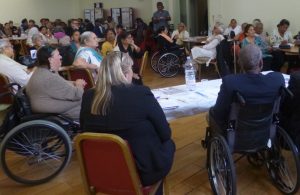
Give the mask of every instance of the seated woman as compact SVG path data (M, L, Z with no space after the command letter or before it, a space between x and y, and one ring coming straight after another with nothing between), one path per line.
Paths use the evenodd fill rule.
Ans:
M216 48L217 46L224 38L222 34L224 30L223 29L220 25L215 25L213 31L213 35L207 39L206 43L204 46L200 47L197 46L192 48L191 51L193 59L200 58L202 58L201 63L209 63L210 61L211 60L216 58Z
M132 35L129 33L124 31L120 34L119 34L116 47L115 46L114 51L120 51L124 53L128 53L128 54L134 61L142 57L143 55L143 53L140 48L134 42ZM142 84L142 82L139 75L138 74L140 67L140 65L135 62L133 66L133 68L134 76L133 74L135 84Z
M37 53L37 59L38 63L37 68L32 75L26 87L26 91L29 98L32 109L33 112L40 113L51 113L62 114L67 116L75 120L79 119L80 108L83 89L86 84L85 80L79 79L74 82L66 80L58 74L58 71L61 66L61 57L57 49L51 46L46 46L39 49Z
M172 39L176 40L176 44L182 46L183 46L183 40L189 38L189 34L186 30L186 28L185 24L181 22L181 23L178 24L177 29L178 30L173 31L172 36L171 34L171 39Z
M78 30L74 30L73 32L72 30L71 39L70 45L72 53L74 53L74 57L75 56L77 52L80 47L80 31Z
M272 55L270 54L271 48L267 45L265 43L260 37L255 35L255 32L254 27L252 24L248 24L245 28L244 31L245 37L242 42L241 45L242 48L250 44L254 44L258 46L261 50L262 51L263 63L263 67L262 71L270 70L271 69Z
M97 52L98 44L98 39L94 32L88 31L85 32L80 35L80 42L81 46L78 50L76 54L75 59L73 63L73 65L81 68L86 68L90 69L95 70L99 68L102 60L102 56Z
M105 35L106 41L102 44L101 53L104 58L109 52L113 51L114 47L115 47L116 43L115 39L116 35L115 31L112 29L107 29L105 33Z
M56 26L53 30L53 35L55 39L50 42L48 40L49 44L58 44L60 46L65 46L70 45L70 37L67 35L66 34L64 28L61 26Z
M165 177L168 173L172 165L175 149L175 145L171 138L171 130L161 107L148 87L140 86L131 84L133 74L132 69L133 62L129 55L121 52L111 52L104 58L100 67L96 87L85 92L83 96L82 107L80 114L80 122L84 131L91 132L108 133L117 135L128 141L136 160L137 168L143 185L145 186L153 184Z
M157 32L157 41L161 49L167 52L168 52L172 53L179 57L180 56L184 56L185 54L185 50L175 43L175 41L169 37L168 33L168 29L164 26L160 26Z

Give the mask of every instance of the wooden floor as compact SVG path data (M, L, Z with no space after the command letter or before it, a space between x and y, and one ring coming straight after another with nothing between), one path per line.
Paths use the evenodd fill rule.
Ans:
M176 144L177 148L173 166L171 172L167 178L169 184L171 195L182 195L187 194L192 195L211 194L205 163L206 159L206 151L201 146L201 139L204 137L205 129L207 125L205 118L206 113L170 121L172 132L172 136ZM37 186L24 186L16 183L5 176L0 169L0 195L15 195L13 194L32 195L38 194L47 195L59 194L68 195L68 194L77 195L84 194L78 162L74 153L71 162L61 174L48 183ZM259 168L254 168L243 159L236 164L237 180L237 186L238 194L247 195L264 195L268 194L273 195L280 194L276 188L272 185L266 171L265 167ZM162 78L158 75L153 73L154 72L148 67L145 72L144 83L152 88L175 85L184 83L184 78L182 74L174 78ZM216 75L212 72L212 77Z

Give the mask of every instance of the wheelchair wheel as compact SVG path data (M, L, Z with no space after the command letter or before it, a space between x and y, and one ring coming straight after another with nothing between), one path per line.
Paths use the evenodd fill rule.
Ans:
M14 128L5 136L0 145L1 161L1 165L6 175L17 182L24 184L31 185L41 184L50 180L63 170L63 169L68 163L72 154L71 145L71 141L69 137L62 127L52 122L44 120L35 120L20 124Z
M296 147L287 133L280 127L278 127L277 130L273 145L266 153L267 161L266 165L270 176L273 182L278 189L285 194L293 194L298 191L299 187L300 177L299 179L300 172L299 155Z
M216 136L211 138L208 145L207 156L207 161L208 173L211 186L214 194L221 195L221 194L226 195L232 195L236 194L236 177L234 165L230 150L224 138L220 135L216 135Z
M163 55L159 58L157 65L158 72L164 77L171 77L175 76L178 72L180 64L179 59L179 57L174 54L170 53L167 53Z
M157 65L160 55L159 56L159 51L155 52L152 56L151 61L151 65L152 69L156 72L158 72Z

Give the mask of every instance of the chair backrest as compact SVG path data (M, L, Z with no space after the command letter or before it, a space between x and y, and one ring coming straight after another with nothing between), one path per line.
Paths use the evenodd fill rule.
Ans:
M77 136L75 140L76 144L76 150L80 165L82 175L84 182L85 189L88 194L95 194L99 192L101 193L119 195L126 195L143 194L142 187L135 165L135 162L127 142L118 136L110 134L96 133L84 133Z
M84 79L86 81L87 85L85 86L85 90L92 88L95 86L95 82L91 73L90 70L83 68L81 68L71 67L67 69L68 76L69 80L76 81L74 80L80 79Z
M146 67L146 66L148 62L148 51L145 51L143 56L139 72L139 75L143 76L143 72Z
M216 48L217 53L216 56L217 61L221 77L223 77L229 74L230 74L231 71L230 70L234 68L233 57L232 53L231 52L231 44L227 39L223 39L220 43Z
M229 146L232 151L239 152L251 152L256 151L263 148L267 146L269 139L273 140L275 133L276 122L274 117L279 112L280 95L274 102L262 104L248 104L241 96L243 104L239 100L232 103L231 107L228 132L227 133L227 139Z
M6 75L0 74L0 94L1 94L7 93L7 95L2 96L0 99L0 104L12 104L13 102L13 96L9 94L13 93L12 92L12 91L10 87L8 87L9 82L10 83L8 78L5 76Z

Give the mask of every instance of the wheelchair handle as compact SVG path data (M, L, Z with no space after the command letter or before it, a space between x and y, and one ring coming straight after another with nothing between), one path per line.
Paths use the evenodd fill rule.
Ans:
M236 96L238 101L241 105L245 105L246 103L245 99L244 98L239 92L236 92Z

